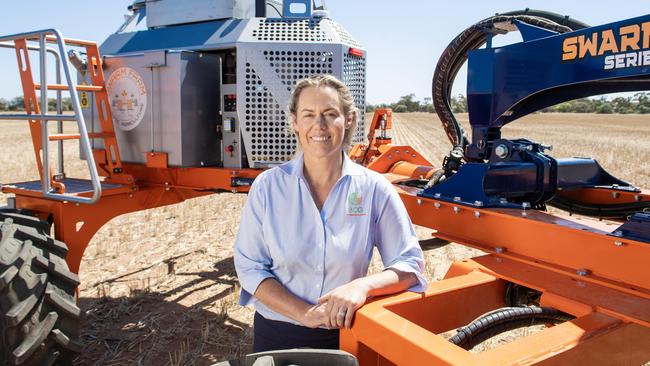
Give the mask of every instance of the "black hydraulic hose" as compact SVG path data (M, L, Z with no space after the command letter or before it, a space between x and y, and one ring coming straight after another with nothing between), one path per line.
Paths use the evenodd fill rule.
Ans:
M644 210L650 208L650 202L646 201L635 202L616 204L595 204L577 201L556 195L554 198L547 202L547 204L566 211L570 213L593 217L611 219L624 219L633 214Z
M479 48L486 43L488 36L501 33L508 33L506 29L497 27L498 24L512 23L513 20L517 20L546 29L562 33L587 27L587 25L566 16L544 11L527 9L496 15L485 19L469 27L459 34L447 47L439 59L434 74L432 85L432 97L434 107L442 123L446 133L452 145L452 152L449 157L462 155L465 147L469 142L456 118L453 113L450 102L453 84L457 73L466 60L469 52Z
M525 306L521 307L504 307L481 317L465 327L458 329L456 334L449 339L450 342L467 350L469 350L486 340L501 333L519 328L542 324L559 324L570 320L574 318L573 316L552 308L532 306Z

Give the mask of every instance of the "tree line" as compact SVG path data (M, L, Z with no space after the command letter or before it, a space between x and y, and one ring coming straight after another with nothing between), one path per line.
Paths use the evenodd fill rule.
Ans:
M610 99L605 97L576 99L543 109L539 112L546 113L550 112L565 113L634 114L650 114L650 92L642 92L626 97L621 96ZM432 102L432 98L426 97L421 101L416 98L415 94L409 94L399 98L397 102L387 104L367 105L365 110L370 113L379 108L391 108L395 113L414 112L435 112ZM24 111L24 99L22 95L8 100L0 97L0 112L13 111ZM467 113L467 102L464 95L459 95L451 98L451 105L453 113ZM62 107L64 111L72 111L72 103L70 97L62 98ZM48 98L48 104L49 110L56 110L56 98Z
M620 96L613 98L599 97L601 98L583 98L570 101L546 108L540 111L543 113L576 113L623 114L646 114L650 113L650 92L641 92L627 97ZM412 112L425 112L434 113L435 111L430 97L425 98L421 101L416 98L415 94L409 94L399 98L397 102L388 104L366 105L366 112L371 112L379 108L391 108L395 113ZM467 113L467 101L464 95L459 95L451 98L451 105L453 113Z
M13 111L25 111L24 96L19 96L8 100L0 97L0 112ZM62 103L61 103L63 111L69 111L73 110L71 99L67 97L62 99ZM56 110L57 100L54 98L48 98L48 110Z

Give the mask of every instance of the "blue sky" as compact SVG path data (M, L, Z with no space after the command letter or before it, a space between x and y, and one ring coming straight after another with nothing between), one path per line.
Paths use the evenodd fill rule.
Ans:
M650 1L584 1L552 0L518 1L514 0L496 1L446 1L424 0L399 1L379 0L325 0L330 12L331 18L340 23L365 47L368 53L367 72L367 96L370 103L391 102L406 94L415 93L419 99L430 96L431 80L438 57L450 41L461 31L475 22L496 13L527 8L546 10L568 15L591 25L602 24L650 13ZM109 0L105 1L89 0L3 0L0 18L0 35L4 35L45 28L58 28L66 37L93 40L100 43L120 26L132 0ZM10 98L21 94L15 59L11 50L0 49L0 98ZM459 75L453 93L463 93L465 81L464 75Z

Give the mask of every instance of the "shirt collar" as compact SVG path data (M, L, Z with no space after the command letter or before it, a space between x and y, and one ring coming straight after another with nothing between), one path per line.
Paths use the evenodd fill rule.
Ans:
M298 152L292 160L286 163L281 165L280 168L287 174L296 176L300 178L304 179L303 171L304 161L304 156L302 152ZM362 175L364 174L363 167L352 161L348 156L348 155L342 152L343 157L343 161L342 172L341 177L347 176Z

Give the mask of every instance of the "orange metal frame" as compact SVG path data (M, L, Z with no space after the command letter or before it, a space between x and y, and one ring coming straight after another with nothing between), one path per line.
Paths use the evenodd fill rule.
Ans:
M563 218L532 210L476 208L418 196L419 189L399 183L434 171L435 167L426 167L404 152L414 150L407 146L392 146L388 143L372 148L357 146L352 152L376 150L368 167L383 174L394 184L415 224L434 229L436 237L479 249L489 254L474 259L453 263L444 280L432 283L424 294L405 293L381 298L371 302L357 311L353 328L341 332L341 348L357 356L361 365L453 365L588 364L592 365L641 364L650 359L650 274L646 269L650 259L650 246L646 243L615 237L596 220ZM484 313L505 306L504 290L508 281L542 292L541 305L555 308L575 316L573 320L478 354L471 353L445 340L440 334L466 325ZM565 193L584 202L598 203L631 202L650 199L646 191L634 194L622 194L600 188Z
M121 162L112 122L112 117L105 85L102 62L96 43L72 39L64 39L65 44L85 48L92 85L77 85L75 90L94 92L102 132L88 135L92 138L102 138L105 149L93 150L93 156L99 173L110 186L105 187L98 202L93 205L81 205L77 203L47 199L43 197L41 191L22 189L15 185L3 185L2 192L16 194L16 207L30 210L54 223L55 237L68 245L69 250L67 260L70 270L78 273L83 254L91 238L106 222L119 215L177 203L188 199L222 191L246 193L250 188L246 186L233 186L232 180L236 178L254 178L262 171L254 169L190 168L168 167L167 154L163 152L146 152L146 164L130 164ZM42 113L35 90L41 90L41 85L33 81L27 46L28 39L14 41L25 100L26 113L33 114ZM30 119L29 123L39 174L42 170L41 121ZM48 136L50 141L78 139L80 134L57 134ZM53 187L65 194L65 185L49 177ZM68 85L52 84L47 86L47 90L68 90ZM91 196L89 191L75 194L81 196ZM47 36L47 42L56 42L55 38Z
M353 159L384 175L394 184L415 224L435 229L437 237L480 249L489 254L471 260L454 263L442 281L432 283L424 294L405 293L376 299L357 311L353 328L341 332L341 348L357 356L362 365L490 365L587 363L591 364L640 363L650 359L650 277L646 267L650 260L650 246L645 243L613 237L597 227L531 210L475 208L417 196L418 189L400 184L403 180L428 178L437 169L410 146L392 146L389 138L375 137L375 130L387 132L392 124L391 110L377 110L370 126L369 145L357 145L349 152ZM176 203L218 191L248 192L248 187L234 187L231 180L236 177L253 178L262 171L253 169L187 168L168 167L166 153L148 152L146 165L121 163L112 127L100 58L95 43L73 40L66 41L86 48L93 85L84 89L98 94L97 107L100 111L103 138L107 149L92 152L98 168L106 183L116 184L103 190L100 200L94 206L44 199L39 192L4 185L2 192L16 194L16 207L29 209L53 221L56 237L69 245L68 262L71 270L77 273L85 249L95 232L104 224L118 215ZM467 324L481 314L504 305L504 287L506 282L513 282L542 292L541 303L576 316L573 320L480 354L472 354L446 341L438 334ZM570 193L586 201L649 200L648 193L616 196L601 190L584 190ZM40 113L35 91L39 87L25 70L29 70L29 60L25 58L26 65L21 65L21 76L28 113ZM29 121L37 160L40 168L40 127L36 121ZM25 41L16 41L17 52L27 53ZM53 140L77 137L68 135L55 136Z

